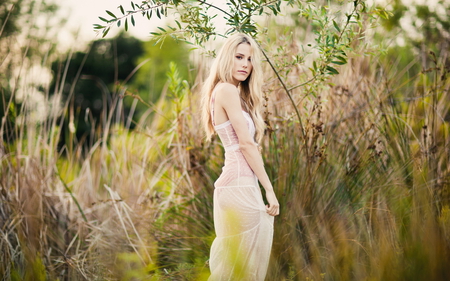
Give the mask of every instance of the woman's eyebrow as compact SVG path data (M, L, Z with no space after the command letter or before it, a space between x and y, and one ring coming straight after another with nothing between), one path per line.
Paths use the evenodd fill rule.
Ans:
M240 53L236 53L236 55L245 56L244 54Z

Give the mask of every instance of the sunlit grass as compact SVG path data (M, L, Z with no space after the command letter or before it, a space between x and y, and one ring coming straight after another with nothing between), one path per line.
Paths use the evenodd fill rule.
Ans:
M273 131L268 132L262 145L265 163L281 205L281 215L275 219L275 234L267 280L450 280L450 241L449 92L450 82L449 71L437 60L438 68L411 78L406 85L396 85L399 70L391 68L388 62L373 58L354 58L318 97L303 98L306 94L296 89L296 97L302 109L307 139L302 139L298 122L293 117L291 104L282 96L274 79L267 79L269 124ZM110 122L97 134L101 137L86 152L80 143L59 150L57 146L60 130L58 116L71 109L65 106L42 122L32 122L32 112L7 103L9 118L20 117L21 122L2 123L1 132L14 137L0 145L0 222L0 274L6 280L82 280L207 280L209 249L214 237L212 214L213 183L222 170L223 151L217 138L205 144L199 118L198 85L189 85L177 74L176 65L172 65L166 90L159 101L147 109L153 113L150 120L145 116L132 131L119 123ZM107 119L129 120L120 109L123 100L117 97Z

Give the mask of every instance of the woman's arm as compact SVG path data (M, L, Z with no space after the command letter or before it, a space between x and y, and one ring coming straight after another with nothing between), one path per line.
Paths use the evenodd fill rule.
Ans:
M235 131L238 137L240 149L248 163L264 188L266 192L266 197L269 204L266 208L267 213L273 216L279 215L279 204L274 192L273 187L265 170L262 158L259 152L256 144L249 132L247 122L242 112L241 104L238 90L233 84L223 83L217 86L215 99L216 109L223 108Z

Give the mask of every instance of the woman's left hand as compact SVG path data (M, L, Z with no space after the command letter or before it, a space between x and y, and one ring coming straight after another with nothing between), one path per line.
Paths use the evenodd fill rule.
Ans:
M274 191L268 191L270 192L266 192L266 197L269 204L267 205L266 206L266 212L270 215L275 216L279 215L279 204L275 194Z

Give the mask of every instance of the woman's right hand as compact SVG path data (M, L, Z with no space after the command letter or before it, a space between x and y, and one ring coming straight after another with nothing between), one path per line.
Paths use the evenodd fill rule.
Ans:
M274 191L268 191L270 192L266 192L266 198L269 204L267 205L266 206L266 212L270 215L275 216L279 215L279 204L275 194Z

